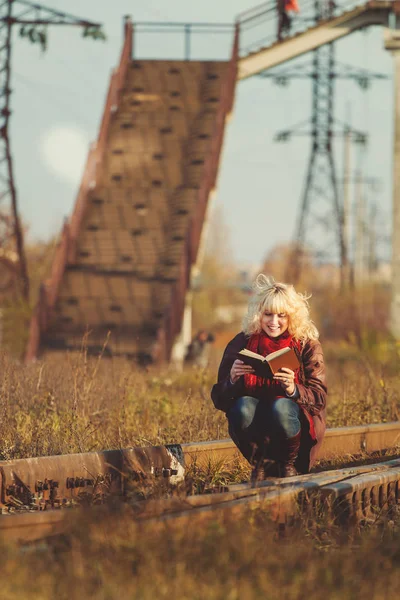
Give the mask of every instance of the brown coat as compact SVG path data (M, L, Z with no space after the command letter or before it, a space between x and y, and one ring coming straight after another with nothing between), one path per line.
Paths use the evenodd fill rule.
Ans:
M301 351L301 358L300 381L297 386L299 391L299 397L295 400L302 410L302 433L299 457L300 470L307 473L314 463L325 433L326 425L326 401L327 393L324 358L320 342L316 340L308 340L303 345ZM227 344L218 372L218 381L212 388L211 397L215 407L226 414L236 399L244 395L251 395L246 391L243 376L234 384L230 384L230 373L232 365L237 357L237 352L247 346L248 337L242 332ZM315 436L310 430L310 419L314 427Z

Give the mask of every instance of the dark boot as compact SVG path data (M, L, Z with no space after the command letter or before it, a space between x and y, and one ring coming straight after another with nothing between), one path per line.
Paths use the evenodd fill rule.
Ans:
M256 449L253 455L253 467L250 480L252 484L256 484L258 482L263 481L271 477L279 477L279 465L275 460L271 458L269 452L271 444L270 438L266 437L262 442L255 446Z
M259 464L254 466L251 472L250 481L250 482L253 486L260 482L265 480L265 476L264 471L262 464Z
M279 469L279 465L275 461L268 459L263 459L254 466L252 470L250 481L253 485L265 480L269 478L280 477Z
M252 456L250 461L249 461L252 466L252 470L250 478L250 481L253 485L265 479L264 468L264 449L261 444L254 444Z
M280 477L290 477L295 476L299 474L295 467L295 462L298 456L300 445L301 433L300 431L297 435L291 438L287 438L282 444L282 449L280 453Z

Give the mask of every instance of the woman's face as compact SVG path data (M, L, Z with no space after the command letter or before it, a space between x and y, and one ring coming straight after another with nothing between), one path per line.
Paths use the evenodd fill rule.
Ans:
M288 328L289 321L288 316L284 313L273 313L267 310L264 310L261 316L261 328L269 337L274 338L279 336L283 334Z

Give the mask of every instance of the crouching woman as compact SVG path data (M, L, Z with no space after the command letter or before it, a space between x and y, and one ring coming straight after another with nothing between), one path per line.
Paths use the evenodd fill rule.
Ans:
M308 297L297 292L292 285L275 282L273 278L260 275L256 279L254 290L243 325L243 330L232 339L225 349L218 373L218 381L212 388L211 395L215 408L225 412L228 420L230 436L240 451L253 467L252 480L261 480L270 476L287 477L302 473L308 473L316 458L326 429L326 402L327 392L324 361L318 330L310 318L309 312ZM255 375L253 368L238 358L238 351L246 348L263 356L289 346L294 349L301 365L295 370L284 367L267 379Z

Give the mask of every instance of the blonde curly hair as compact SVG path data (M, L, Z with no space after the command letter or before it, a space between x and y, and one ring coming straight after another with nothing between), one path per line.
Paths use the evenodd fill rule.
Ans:
M294 338L300 341L315 340L319 338L319 333L309 314L309 308L308 299L312 296L299 293L294 289L293 285L276 282L273 277L267 276L263 274L259 274L256 279L253 286L254 293L249 303L247 314L243 321L243 332L248 335L261 332L261 316L265 310L275 313L285 313L288 317L288 331Z

